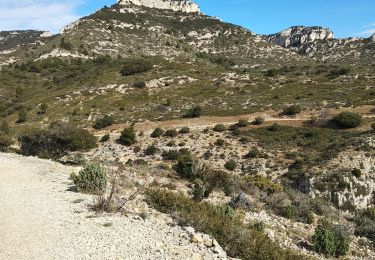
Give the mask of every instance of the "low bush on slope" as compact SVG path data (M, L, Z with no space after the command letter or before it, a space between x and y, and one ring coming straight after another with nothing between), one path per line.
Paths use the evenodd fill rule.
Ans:
M219 243L224 247L229 255L233 257L237 257L246 260L250 260L264 259L271 260L294 259L292 260L302 259L306 259L290 251L283 250L274 242L269 239L266 235L251 227L244 225L241 218L225 207L219 206L214 206L208 203L200 203L190 199L182 195L163 190L147 190L147 196L149 203L159 210L165 213L173 214L185 225L191 225L199 231L209 234L216 238Z
M75 127L67 123L52 123L48 129L31 129L20 135L20 141L21 145L20 152L24 155L36 156L44 158L51 158L55 159L61 157L69 152L92 149L97 147L97 138L86 130Z

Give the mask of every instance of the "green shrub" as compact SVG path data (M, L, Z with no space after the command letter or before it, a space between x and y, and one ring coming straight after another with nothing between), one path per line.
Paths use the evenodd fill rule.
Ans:
M371 130L374 131L375 131L375 123L372 123L371 126Z
M161 212L179 216L177 220L194 227L197 231L209 234L215 238L226 250L229 256L247 260L259 259L280 260L287 260L291 259L295 260L306 259L289 251L283 250L274 242L264 234L244 224L242 219L236 215L233 209L227 206L214 206L207 203L197 202L186 197L180 194L177 194L163 190L148 190L146 194L148 202Z
M192 193L194 200L200 201L207 197L208 197L207 190L207 189L204 183L201 179L195 179L193 184L194 184L193 190Z
M291 116L299 114L301 111L301 107L297 105L292 105L294 106L290 106L283 109L283 115L286 115Z
M179 136L178 135L178 134L177 130L174 129L170 129L166 131L163 136L167 137L171 137L171 138Z
M133 87L136 88L142 89L146 87L146 83L143 81L138 81L133 83Z
M362 171L359 169L357 168L352 170L352 174L357 178L360 178L362 175Z
M233 171L237 168L237 164L234 160L230 160L226 162L224 166L227 170L232 171Z
M10 127L7 121L5 120L3 120L0 125L0 133L5 134L9 134L10 132Z
M188 179L194 179L192 167L193 167L193 160L191 156L191 155L186 154L186 155L179 156L177 163L175 167L176 172L183 178Z
M144 154L147 156L155 155L157 153L158 149L154 144L149 146L145 149Z
M161 137L164 133L164 130L160 128L156 128L151 134L152 139L153 138L157 138Z
M138 60L130 60L126 62L125 63L122 68L121 73L124 76L128 76L146 72L151 70L152 68L152 64L149 62L145 60L141 59L136 59Z
M181 134L185 134L190 133L190 128L188 127L184 127L180 129L179 132Z
M237 124L239 128L240 126L242 128L243 127L247 127L249 124L250 123L246 120L242 119L241 118Z
M330 256L334 256L338 257L339 256L346 255L349 250L350 242L348 234L341 228L328 223L323 223L317 227L314 234L312 238L314 246L314 250L319 253L321 253Z
M100 140L101 144L102 143L106 142L110 140L110 136L111 135L107 134L103 136L102 136Z
M118 140L119 143L126 146L130 146L136 143L136 135L135 131L133 127L128 127L130 128L125 128L121 133L120 137Z
M289 205L285 208L284 215L285 217L291 219L295 219L297 216L297 208L293 205Z
M71 178L76 186L77 190L80 192L91 193L96 194L100 194L104 193L107 185L107 174L106 169L101 166L97 164L89 164L80 171L78 175L72 174Z
M202 114L202 108L198 106L196 106L194 107L187 112L183 117L188 118L196 118L201 116Z
M336 77L344 75L347 75L350 71L350 69L346 68L336 68L338 69L333 69L329 71L328 77Z
M244 157L245 159L249 159L261 157L261 155L262 155L260 151L257 147L253 147Z
M47 113L48 107L48 105L44 103L43 102L40 106L40 110L38 112L39 115L43 115Z
M333 118L333 121L338 127L343 128L354 128L360 125L362 121L362 117L359 114L350 112L343 112Z
M313 212L314 211L309 210L306 215L306 223L309 224L313 224L315 221L315 216Z
M163 159L164 160L168 160L173 161L178 159L180 155L179 151L175 150L170 150L168 151L163 151L162 155Z
M258 118L255 118L253 122L252 123L252 124L257 125L262 125L264 123L265 119L260 117L256 117Z
M214 126L213 130L216 132L222 132L226 130L226 127L222 124L218 124Z
M222 139L218 139L215 141L215 145L220 147L223 146L224 146L225 142L226 141Z
M229 205L233 208L238 208L246 210L250 210L253 209L253 205L252 204L249 200L244 192L240 192L234 196L232 196L231 200L229 203Z
M73 45L69 42L66 41L65 38L62 38L60 42L60 48L64 49L69 51L73 49Z
M0 151L4 151L10 146L13 144L13 141L11 137L7 135L0 134Z
M74 127L66 123L52 123L48 129L31 129L25 132L20 135L20 145L21 143L20 152L24 155L38 156L44 158L53 158L55 159L67 154L69 152L92 149L97 147L97 138L86 130Z
M95 122L93 126L96 129L102 129L112 125L114 123L114 119L113 116L106 115L101 118L98 118Z
M21 108L23 109L19 110L18 115L17 123L23 123L27 121L28 117L28 116L27 112L25 108Z
M266 177L262 176L246 176L241 179L241 187L244 191L248 191L250 189L254 186L258 188L262 191L264 191L270 194L279 192L283 191L283 186L279 184L274 182Z

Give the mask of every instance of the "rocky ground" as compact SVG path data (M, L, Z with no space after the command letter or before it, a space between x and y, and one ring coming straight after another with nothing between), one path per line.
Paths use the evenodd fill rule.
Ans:
M127 214L97 215L88 209L93 200L92 196L77 193L72 190L69 174L76 169L49 161L9 154L0 154L0 202L2 206L0 212L0 241L0 259L149 259L227 259L226 255L218 243L206 235L197 233L193 229L188 227L182 228L175 224L171 218L147 208L147 217L141 218L139 213L146 205L141 202L134 202L127 207Z

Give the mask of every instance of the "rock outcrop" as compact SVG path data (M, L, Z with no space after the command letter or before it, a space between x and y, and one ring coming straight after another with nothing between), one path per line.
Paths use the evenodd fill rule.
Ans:
M371 42L375 42L375 34L374 34L368 38Z
M295 26L278 33L265 36L264 35L264 39L274 44L284 47L298 50L299 49L306 44L308 44L317 40L326 40L335 38L333 32L329 29L321 27L313 27Z
M118 4L122 5L133 4L147 7L151 8L164 9L189 13L193 13L200 12L200 10L199 6L195 3L189 0L118 0Z

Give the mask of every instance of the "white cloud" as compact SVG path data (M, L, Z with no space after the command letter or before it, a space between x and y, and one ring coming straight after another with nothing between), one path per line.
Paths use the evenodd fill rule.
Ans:
M356 34L359 36L366 37L372 36L371 35L375 34L375 23L371 23L363 27L366 29L360 32Z
M79 17L75 12L75 8L83 2L79 0L29 0L1 0L0 11L0 30L32 29L45 30L51 31L55 33L59 31L60 28L78 19Z
M370 28L372 29L368 29L359 33L358 35L367 36L369 37L370 36L374 34L375 34L375 28Z

